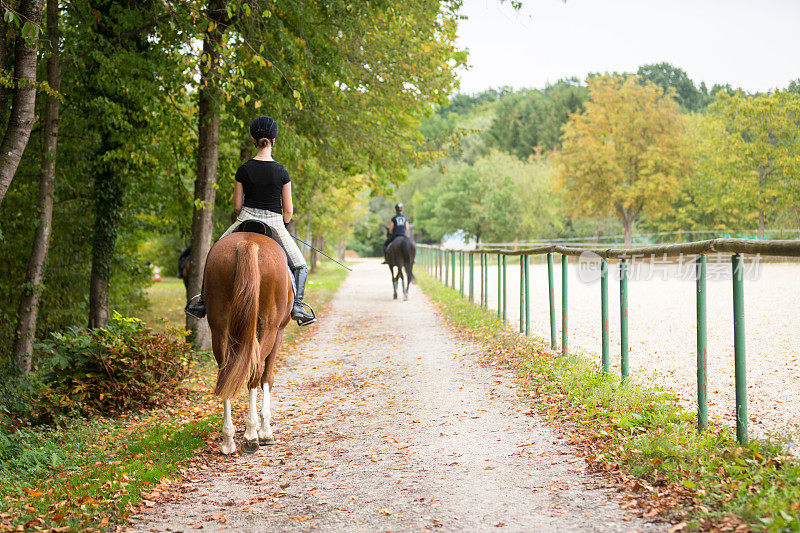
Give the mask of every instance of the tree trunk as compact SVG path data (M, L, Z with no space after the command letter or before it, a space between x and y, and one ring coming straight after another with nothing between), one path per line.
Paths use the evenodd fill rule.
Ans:
M318 253L314 248L310 248L309 258L308 262L309 272L313 273L317 271L318 263ZM312 236L309 241L315 248L318 248L318 237Z
M121 147L105 138L101 143L100 154L97 158L93 189L94 214L95 218L92 235L92 264L90 284L89 328L105 328L109 317L109 287L111 276L111 269L124 200L126 181L117 175L117 169L112 168L113 163L103 161L102 154L106 154Z
M765 181L766 175L766 170L764 166L758 168L759 174L759 199L762 205L759 209L759 219L758 238L762 240L764 239L765 221L765 215L763 207L763 189Z
M23 292L19 306L17 327L13 354L18 367L24 373L29 373L32 366L32 356L42 279L42 274L48 251L52 220L53 194L55 179L55 165L59 124L59 98L49 94L46 98L38 204L39 212L39 220L27 269ZM47 30L51 48L51 54L47 63L47 81L53 91L59 91L61 80L59 15L59 0L47 0Z
M312 251L310 247L298 243L298 247L299 246L304 257L309 264L309 268L311 268L310 263L312 259ZM311 217L309 216L307 220L306 227L306 232L304 237L306 242L313 244L313 238L311 230Z
M632 244L632 232L633 218L632 216L624 215L622 218L623 227L624 231L624 246L626 249L631 248Z
M13 179L23 153L27 144L35 117L36 75L38 38L42 15L44 0L21 0L19 13L23 20L35 27L34 38L27 40L19 34L15 40L14 70L11 114L0 148L0 202L1 204Z
M7 46L7 24L5 21L5 14L6 12L5 5L0 1L0 68L4 69L6 68ZM5 93L4 95L5 88L0 84L0 110L5 110Z
M347 247L347 243L344 241L340 241L337 245L337 253L338 257L341 262L344 262L345 258L345 254Z
M192 222L192 245L190 257L190 274L187 289L187 299L201 292L206 259L212 243L213 219L218 164L219 126L220 117L219 68L220 47L224 30L225 0L209 0L206 11L210 25L204 36L203 47L203 54L200 65L201 77L198 92L198 145L197 174L194 193L195 203ZM186 326L192 333L192 341L195 347L201 349L208 349L209 343L208 329L203 322L187 315Z

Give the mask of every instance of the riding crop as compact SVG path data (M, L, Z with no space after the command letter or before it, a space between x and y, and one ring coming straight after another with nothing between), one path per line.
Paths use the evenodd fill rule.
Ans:
M349 271L353 270L336 260L331 257L324 252L307 243L301 239L290 233L289 235L296 240L321 254Z

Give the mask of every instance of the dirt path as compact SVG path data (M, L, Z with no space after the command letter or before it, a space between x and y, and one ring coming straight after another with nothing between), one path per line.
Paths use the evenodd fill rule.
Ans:
M137 531L239 530L262 531L491 531L654 531L662 528L626 514L596 477L583 473L584 463L538 417L530 415L530 401L516 396L513 377L478 364L477 347L459 340L435 313L431 301L414 286L409 302L392 301L388 271L375 260L357 264L316 329L282 360L273 394L273 423L277 443L251 454L218 461L183 486L183 498L155 506L133 523ZM237 439L241 438L245 400L236 402Z

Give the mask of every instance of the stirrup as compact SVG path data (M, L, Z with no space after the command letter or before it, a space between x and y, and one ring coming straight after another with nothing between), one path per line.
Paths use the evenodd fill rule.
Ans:
M299 318L293 318L297 323L300 327L308 325L316 322L317 318L316 314L313 308L307 303L302 301L298 303L302 306L308 308L311 313L311 318L305 318L301 317Z
M200 320L205 317L205 305L203 305L202 311L195 308L196 301L198 298L202 298L202 293L196 295L189 299L187 304L184 309L184 312L189 315L196 319Z

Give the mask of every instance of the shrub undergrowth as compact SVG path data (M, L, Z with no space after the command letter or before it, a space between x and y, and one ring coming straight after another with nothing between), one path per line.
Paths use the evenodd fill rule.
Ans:
M52 333L47 340L37 345L37 351L46 368L44 378L61 404L65 409L106 414L116 414L161 404L173 394L182 380L187 376L193 351L185 341L185 332L174 328L168 333L156 333L138 319L125 317L115 313L105 329L85 329L71 328L65 333Z

